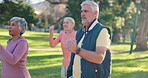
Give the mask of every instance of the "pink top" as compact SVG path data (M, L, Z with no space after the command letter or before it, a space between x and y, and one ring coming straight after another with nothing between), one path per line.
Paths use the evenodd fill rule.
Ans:
M70 53L69 51L66 47L66 41L70 39L75 39L76 35L76 31L71 32L73 33L66 34L65 32L61 32L57 37L52 43L53 46L55 46L60 42L61 42L61 46L63 53L63 59L62 64L64 67L68 67L70 62L71 55L71 51Z
M8 44L6 48L6 50L1 44L0 47L0 52L2 63L2 78L31 78L28 70L26 67L27 56L28 52L28 44L26 40L22 37L19 38L19 39L12 42L11 39L7 41Z

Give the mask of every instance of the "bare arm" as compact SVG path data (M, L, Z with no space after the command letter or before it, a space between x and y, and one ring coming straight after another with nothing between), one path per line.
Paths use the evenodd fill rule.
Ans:
M53 35L54 34L50 32L49 37L49 43L51 47L55 47L57 45L54 45Z
M101 46L99 46L96 48L96 52L89 51L84 49L81 49L80 53L78 55L89 61L94 63L101 64L103 61L105 57L106 53L106 48Z
M59 39L54 40L53 38L54 26L53 24L52 26L50 26L49 32L50 30L49 39L49 43L51 47L55 47L59 42Z
M89 61L94 63L101 64L103 62L106 52L106 48L101 46L97 46L96 48L96 52L86 50L81 48L80 53L78 55ZM72 52L76 53L76 52L78 48L77 43L76 45L76 40L72 39L71 39L67 41L67 46L70 52Z

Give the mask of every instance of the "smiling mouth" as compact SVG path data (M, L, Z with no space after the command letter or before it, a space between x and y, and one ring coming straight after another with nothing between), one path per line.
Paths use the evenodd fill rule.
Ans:
M12 30L9 30L10 33Z
M67 27L64 27L64 29L67 29Z

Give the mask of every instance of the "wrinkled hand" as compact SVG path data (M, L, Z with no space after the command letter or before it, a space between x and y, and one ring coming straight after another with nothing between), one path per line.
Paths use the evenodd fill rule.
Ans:
M70 52L76 53L76 52L78 48L76 41L77 40L71 39L70 39L66 42L66 46Z
M54 32L54 25L50 26L49 30L51 34L52 33Z

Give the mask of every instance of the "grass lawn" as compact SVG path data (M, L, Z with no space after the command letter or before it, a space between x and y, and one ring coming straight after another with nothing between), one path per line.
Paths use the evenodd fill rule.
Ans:
M31 31L27 31L23 34L23 38L24 36L27 40L29 44L29 47L32 48L50 48L49 45L49 32L39 32ZM0 29L0 39L1 45L2 43L5 47L6 45L6 41L10 38L11 38L8 33L9 32L5 29ZM54 48L59 48L60 50L60 44L59 44ZM56 37L58 34L59 33L54 33L54 37Z
M113 61L112 68L112 78L147 78L148 76L148 56L143 54L136 54L136 52L140 52L143 53L148 54L148 50L142 51L134 51L134 53L130 55L127 53L130 49L130 44L128 43L124 44L112 44L111 46L113 54L112 55ZM46 51L30 50L28 56L27 68L28 68L31 74L32 78L60 78L60 71L62 59L62 52L58 51ZM49 33L47 32L41 32L27 31L23 36L27 39L29 44L30 48L44 48L51 49L49 46L48 41L49 43L48 38ZM0 44L6 46L6 42L10 37L7 31L3 29L0 29ZM53 48L56 49L60 49L60 44ZM59 34L55 33L55 37L56 36ZM0 65L0 69L1 71L1 67ZM135 45L134 46L135 48Z
M43 51L30 51L29 53L27 66L31 74L32 78L60 78L60 70L62 58L62 52L55 52L45 51L47 52ZM112 74L112 78L147 78L148 74L147 75L148 71L148 66L147 68L148 62L148 56L132 54L133 55L125 54L113 54L112 57L113 57Z
M32 78L60 78L60 72L61 62L62 56L62 52L58 52L44 51L30 51L29 53L27 66L31 74Z
M141 55L137 55L133 54L132 55L124 54L113 54L113 66L112 64L113 69L112 78L147 78L148 76L148 66L147 68L148 62L148 56Z

